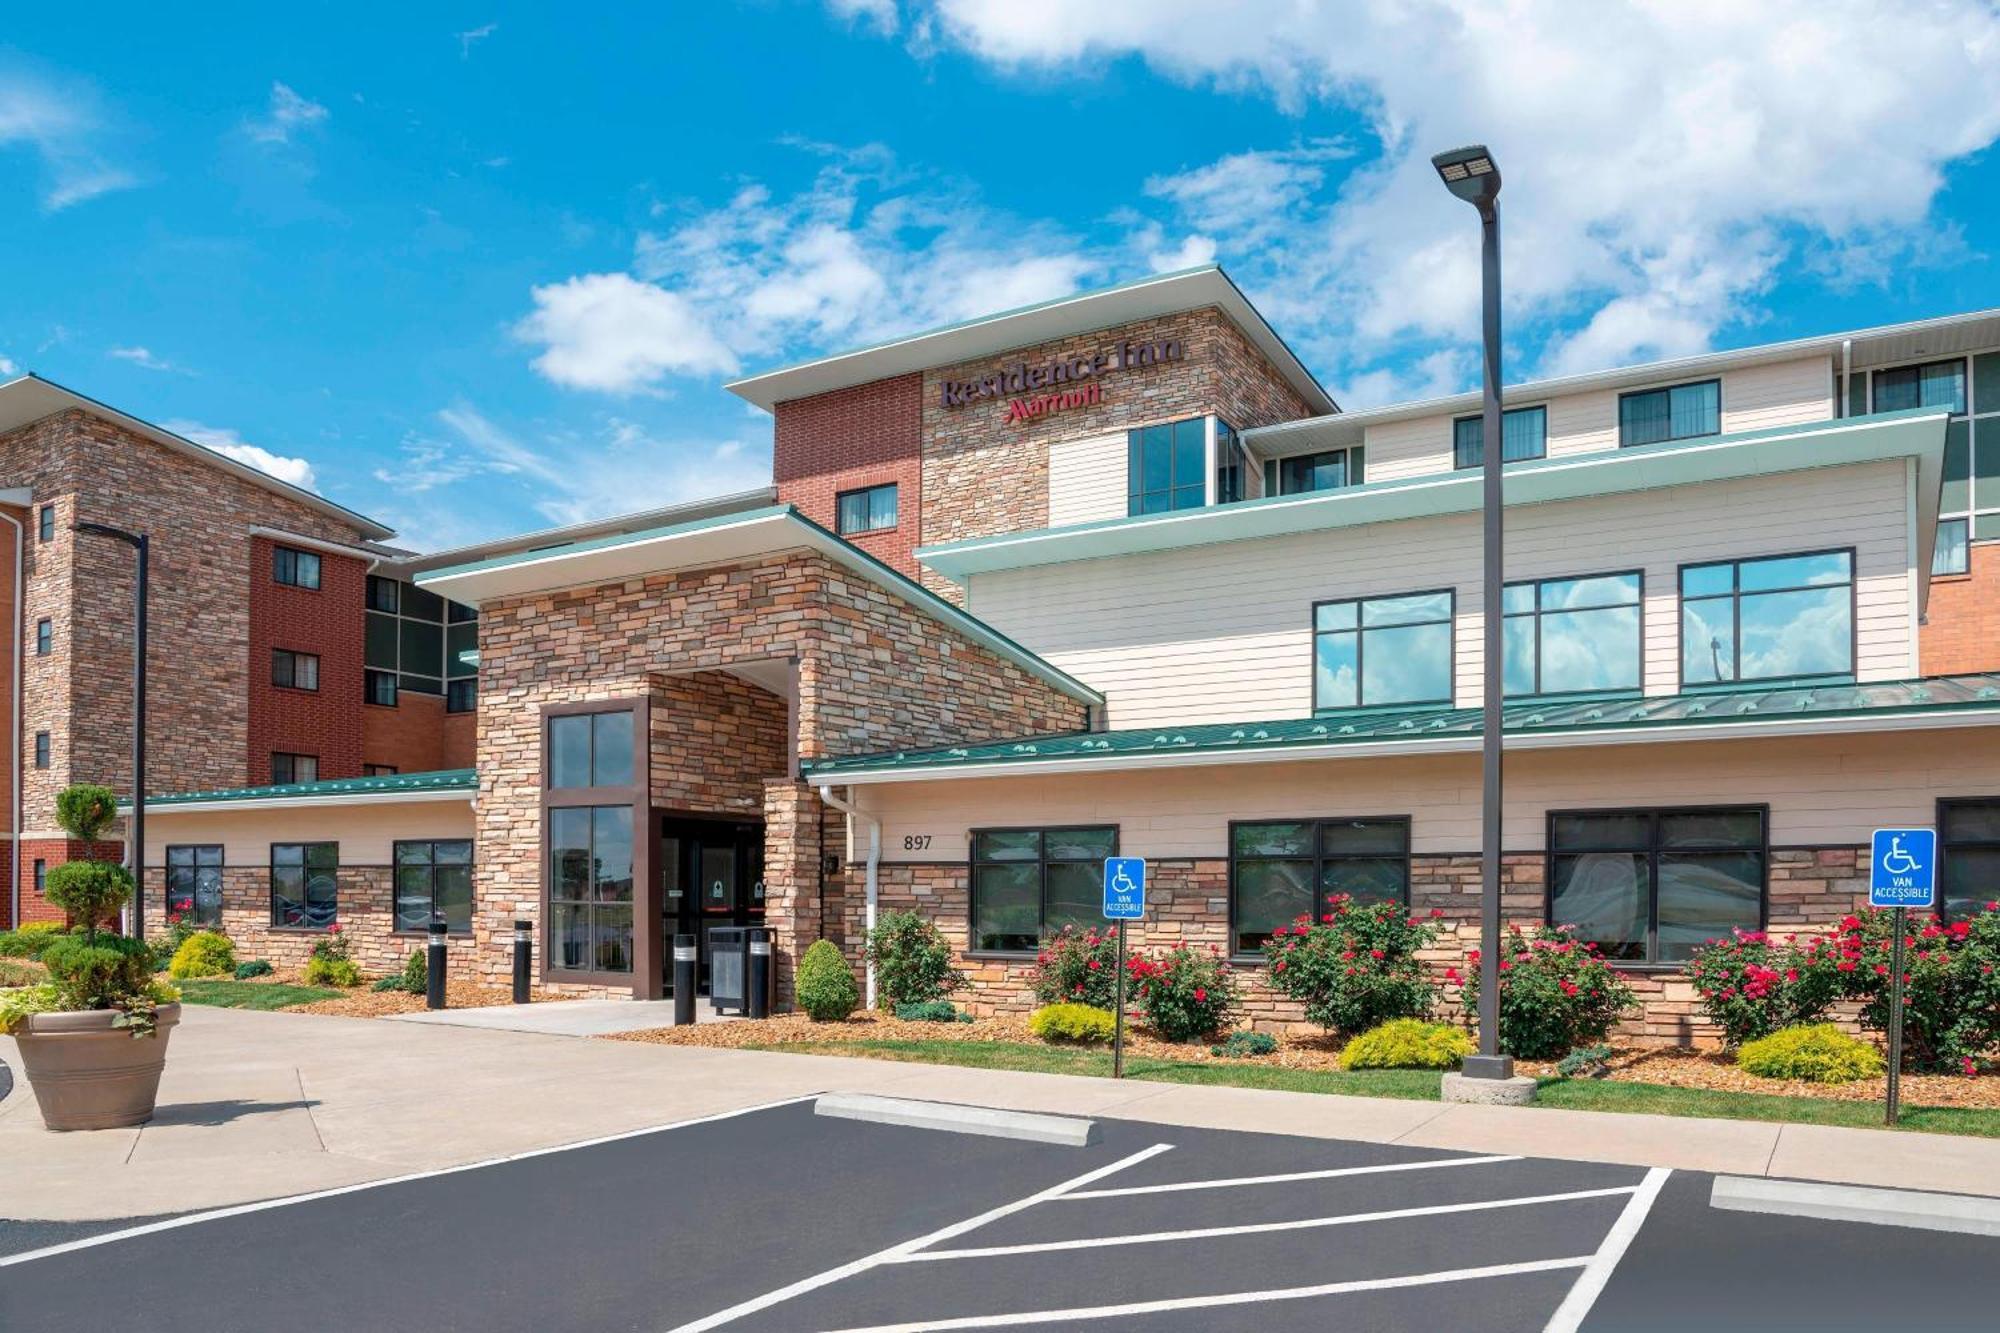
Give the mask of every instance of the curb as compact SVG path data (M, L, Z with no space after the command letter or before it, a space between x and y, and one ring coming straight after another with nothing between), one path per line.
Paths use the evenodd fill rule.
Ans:
M1099 1137L1093 1120L865 1094L824 1094L815 1101L815 1115L912 1128L930 1129L1077 1147L1088 1146Z
M2000 1237L2000 1200L1973 1196L1718 1175L1713 1184L1710 1203L1716 1209L1773 1214Z

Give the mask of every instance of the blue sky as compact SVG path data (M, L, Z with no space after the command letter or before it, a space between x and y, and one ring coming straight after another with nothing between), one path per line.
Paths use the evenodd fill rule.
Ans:
M1477 290L1473 220L1428 175L1427 154L1474 137L1492 142L1506 172L1509 378L1573 370L1999 304L2000 194L1991 145L2000 128L2000 18L1980 2L1913 10L1827 1L1744 5L1222 5L1184 0L1090 7L1067 0L766 3L638 7L614 16L572 6L238 6L195 24L161 6L39 7L13 16L0 51L0 241L9 260L0 316L0 370L31 370L251 459L394 525L423 549L757 485L768 475L769 421L719 388L731 376L948 320L1214 258L1224 264L1347 407L1471 386Z

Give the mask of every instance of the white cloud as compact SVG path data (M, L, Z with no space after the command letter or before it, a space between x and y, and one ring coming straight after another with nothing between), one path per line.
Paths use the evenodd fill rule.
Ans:
M107 356L126 361L146 369L164 372L179 369L171 363L154 355L147 347L136 346L115 346L107 350Z
M244 127L246 133L254 142L270 144L289 144L296 132L314 127L326 121L329 113L326 107L306 98L281 81L274 81L271 87L268 109L264 117L246 121Z
M499 29L498 21L486 23L471 29L455 33L461 45L461 59L468 59L473 46L494 34Z
M20 373L17 363L4 355L0 355L0 376L13 377Z
M257 445L245 442L236 430L210 426L194 420L175 419L161 422L162 428L290 484L309 490L317 489L313 465L303 457L280 455Z
M517 338L545 346L532 365L550 380L569 387L624 393L651 389L668 374L698 375L735 373L739 364L735 355L685 297L622 273L587 274L531 290L535 310L515 325Z
M865 23L883 35L892 35L898 30L898 13L896 0L828 0L828 8L838 16L851 22Z
M137 184L135 175L105 159L97 143L105 134L95 90L77 81L56 84L15 67L0 67L0 149L19 147L32 151L40 160L43 178L40 202L45 212L56 212L98 196Z

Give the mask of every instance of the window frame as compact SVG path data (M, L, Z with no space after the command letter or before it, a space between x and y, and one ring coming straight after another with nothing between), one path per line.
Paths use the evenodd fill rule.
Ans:
M1321 449L1285 456L1270 460L1275 466L1274 478L1277 488L1271 493L1280 496L1331 494L1361 484L1357 463L1359 446L1342 446L1328 449ZM1285 485L1288 465L1335 454L1341 455L1342 481L1338 486L1305 490L1288 489Z
M658 831L651 818L651 761L650 696L642 694L543 705L539 712L539 827L537 836L539 891L540 975L545 982L629 987L638 998L658 998L664 991L661 951L666 942L660 938L661 890L654 865ZM633 927L631 972L563 969L555 961L551 812L558 809L620 807L631 809L633 848ZM630 783L619 786L552 787L552 722L561 717L628 712L633 717L633 770Z
M1456 705L1457 622L1456 587L1444 587L1372 595L1343 597L1315 600L1310 606L1308 623L1309 647L1310 696L1313 716L1353 713L1366 710L1430 708ZM1436 596L1447 596L1450 606L1444 621L1418 621L1410 625L1446 624L1449 632L1447 650L1447 694L1442 698L1371 704L1365 701L1365 628L1361 623L1360 605L1370 601ZM1322 635L1350 633L1356 637L1356 702L1352 704L1324 705L1319 701L1318 643ZM1355 631L1336 630L1320 631L1318 622L1320 607L1348 603L1357 605ZM1377 630L1410 627L1406 626L1376 626Z
M1724 410L1722 377L1720 375L1625 391L1618 394L1615 420L1619 448L1642 447L1694 439L1711 438L1723 434L1723 418ZM1715 430L1685 435L1670 435L1661 439L1635 443L1626 441L1624 404L1628 399L1664 393L1670 395L1676 389L1693 388L1712 383L1716 386L1716 426ZM1671 397L1669 397L1669 421L1671 421Z
M218 872L216 912L212 920L198 914L199 895L197 887L190 883L187 894L191 907L183 915L184 920L192 914L195 924L218 930L223 928L223 894L226 888L222 873L226 868L223 844L202 843L198 844L168 844L164 849L162 915L163 920L172 916L175 889L174 880L176 870L195 872L211 868ZM176 866L174 858L177 852L191 853L195 858ZM210 852L214 854L213 862L204 861L201 854Z
M34 890L41 895L46 893L46 879L48 867L48 861L44 858L34 858L32 872Z
M1127 517L1147 517L1203 509L1210 505L1213 414L1196 415L1126 427L1126 469ZM1162 490L1145 488L1142 483L1144 474L1142 436L1147 430L1165 429L1168 467L1166 487ZM1202 434L1201 460L1192 479L1181 478L1175 468L1176 448L1174 436L1177 428L1190 422L1200 424ZM1178 492L1198 487L1202 497L1198 504L1180 506L1173 503ZM1144 509L1140 502L1144 496L1162 494L1168 498L1167 507L1158 509Z
M268 845L268 928L274 931L320 935L327 934L340 920L339 884L340 858L338 840L322 840L296 842L275 842ZM333 851L331 871L334 878L334 894L332 915L326 925L286 924L279 920L278 895L278 871L298 869L301 875L299 901L304 909L310 907L310 873L314 869L310 849L331 847ZM300 849L300 861L296 867L278 862L278 849L296 847Z
M302 785L319 781L319 757L317 753L271 751L272 778L271 785ZM277 763L282 758L290 761L294 776L281 780L277 775ZM310 760L312 765L313 775L308 778L297 777L298 760Z
M846 489L836 493L834 514L836 535L843 537L866 536L895 531L899 525L901 514L899 484L895 479ZM855 497L867 497L866 516L873 518L873 495L887 490L892 496L892 520L886 524L849 528L844 523L844 502Z
M1519 701L1607 698L1641 694L1644 689L1646 674L1646 581L1643 567L1572 575L1560 575L1508 581L1503 586L1502 640L1503 646L1503 699ZM1637 656L1638 678L1632 685L1595 690L1548 693L1542 690L1542 617L1547 614L1540 605L1540 586L1550 582L1569 582L1626 577L1637 578ZM1505 631L1507 622L1531 615L1535 621L1535 691L1528 694L1507 694L1504 688ZM1536 607L1533 611L1508 613L1504 609L1506 588L1536 587ZM1611 607L1594 607L1581 610L1615 609Z
M1321 914L1322 894L1321 872L1324 863L1345 860L1378 860L1391 858L1350 853L1325 854L1322 827L1331 824L1399 824L1403 830L1403 888L1400 903L1407 912L1413 900L1413 816L1405 815L1281 816L1229 820L1226 827L1228 868L1227 955L1232 964L1262 963L1262 951L1243 952L1238 950L1238 861L1311 861L1311 889L1314 920ZM1240 828L1275 824L1306 824L1311 830L1312 853L1305 857L1238 857L1236 832Z
M1110 858L1121 856L1122 826L1116 823L1058 823L1052 824L977 827L968 830L966 853L967 877L967 958L1030 959L1036 957L1040 942L1047 934L1048 873L1047 836L1052 833L1069 833L1107 831L1111 832ZM1042 838L1042 849L1035 862L1038 868L1037 945L1025 950L979 948L979 866L1005 864L1020 865L1027 862L982 860L977 855L981 835L1035 832ZM1089 864L1078 860L1060 860L1058 864Z
M450 715L461 715L475 713L477 709L477 677L460 677L446 680L445 699L445 714ZM458 701L458 695L462 690L468 688L472 691L472 699L470 703L461 705Z
M43 617L36 621L35 657L51 657L53 650L53 618Z
M1949 860L1952 846L1946 839L1946 811L1955 807L1990 805L2000 807L2000 794L1985 796L1939 797L1935 803L1934 827L1937 832L1940 872ZM1948 910L1948 900L1942 873L1937 881L1933 913L1940 922L1949 922L1953 919ZM2000 850L2000 839L1963 841L1956 845L1984 849Z
M1676 624L1676 678L1680 692L1729 689L1747 685L1762 685L1790 681L1835 683L1854 680L1858 673L1859 657L1858 634L1858 548L1847 546L1770 553L1690 562L1676 566L1674 589ZM1774 560L1803 559L1829 555L1846 555L1848 562L1849 669L1844 672L1827 672L1804 675L1744 678L1741 674L1741 564ZM1724 565L1736 566L1731 589L1733 674L1726 680L1691 683L1686 678L1686 613L1685 572ZM1833 585L1803 585L1798 588L1757 589L1752 595L1806 590ZM1717 595L1695 597L1695 601L1719 600Z
M389 764L365 763L363 767L363 778L376 777L397 776L400 771L398 766Z
M364 704L376 707L395 708L399 706L400 690L397 673L377 668L364 668ZM386 700L374 697L374 690L377 683L385 680L388 687Z
M37 525L37 543L48 543L53 541L56 533L57 515L56 505L52 502L38 506Z
M1504 408L1502 412L1502 468L1516 463L1546 459L1548 455L1548 403L1539 403L1511 408ZM1483 467L1483 412L1454 417L1452 421L1452 450L1454 471L1471 471ZM1506 418L1511 415L1530 412L1540 413L1542 419L1541 446L1537 453L1518 459L1508 459L1504 457ZM1481 461L1463 462L1458 439L1459 428L1466 423L1478 423L1482 426Z
M447 935L453 938L470 938L473 934L471 917L477 904L476 885L472 877L476 864L476 839L468 835L464 837L410 838L393 840L390 864L390 911L392 936L428 937L428 914L425 927L413 928L403 926L399 904L401 875L405 869L424 869L429 871L431 916L437 913L436 871L440 868L455 868L461 864L454 862L439 863L436 859L436 846L447 843L464 843L467 848L467 859L462 863L468 875L468 922L464 930L448 928ZM405 846L423 846L431 848L430 859L422 864L406 864L402 858Z
M315 592L323 590L323 560L319 553L284 544L273 544L272 580L275 584ZM305 582L301 576L309 560L312 573L311 583ZM286 577L288 564L290 576Z
M33 742L33 768L37 770L49 770L52 766L52 733L46 729L34 733Z
M1972 415L1973 370L1969 353L1955 356L1936 357L1926 361L1904 362L1890 366L1870 367L1868 374L1868 401L1870 412L1918 410L1925 406L1920 403L1907 408L1885 409L1879 405L1879 381L1883 375L1901 371L1915 372L1921 397L1922 372L1930 367L1956 363L1959 370L1959 400L1965 404L1963 408L1947 408L1948 415L1954 418L1963 418Z
M1660 820L1667 816L1758 813L1762 834L1757 850L1762 862L1762 881L1758 896L1758 913L1755 931L1768 931L1771 888L1771 806L1767 803L1707 803L1691 805L1623 806L1547 809L1544 816L1543 922L1550 926L1558 925L1554 909L1557 858L1561 855L1580 855L1588 853L1557 849L1555 833L1557 819L1568 817L1609 816L1648 816L1650 825L1646 854L1649 875L1645 948L1647 957L1639 962L1602 957L1607 966L1619 971L1670 973L1684 971L1689 963L1658 960ZM1616 849L1622 854L1635 854L1634 849ZM1594 848L1590 851L1608 851L1614 849ZM1686 849L1718 851L1728 849Z
M320 658L318 654L274 647L272 651L272 663L271 684L273 688L318 693L320 677ZM279 678L284 674L280 665L288 659L290 663L290 681ZM300 683L302 678L309 678L310 683Z

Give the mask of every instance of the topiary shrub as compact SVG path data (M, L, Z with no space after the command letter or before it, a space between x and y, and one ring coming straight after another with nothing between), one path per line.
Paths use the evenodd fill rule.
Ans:
M1788 1028L1744 1045L1737 1055L1738 1068L1761 1077L1822 1083L1839 1083L1879 1076L1886 1070L1883 1056L1872 1044L1844 1033L1832 1023Z
M82 928L87 938L94 936L98 927L113 918L134 889L131 875L121 866L104 861L80 860L49 867L45 881L45 896ZM95 845L116 817L116 797L108 787L92 784L73 784L57 794L55 819L72 840Z
M1345 894L1332 897L1318 922L1302 916L1290 926L1277 928L1263 946L1271 986L1304 1006L1306 1019L1331 1032L1361 1033L1391 1018L1423 1016L1430 1011L1437 993L1417 955L1434 943L1440 929L1435 918L1410 918L1399 903L1358 904Z
M302 979L305 985L350 988L360 985L364 979L358 965L346 958L326 958L316 956L309 958L302 971Z
M901 1021L952 1023L973 1021L971 1015L960 1013L951 1002L943 1000L933 1000L920 1002L897 1004L894 1009L894 1016Z
M1234 1058L1261 1057L1275 1053L1278 1045L1276 1038L1268 1033L1253 1031L1232 1032L1223 1042L1210 1047L1210 1054L1214 1056Z
M1060 1003L1039 1008L1029 1019L1029 1029L1032 1035L1046 1042L1065 1044L1104 1044L1114 1038L1115 1017L1110 1011L1079 1003Z
M933 923L916 911L891 911L882 915L867 938L866 955L875 971L879 1009L895 1012L905 1005L942 1001L964 981L951 964L953 952L950 942Z
M859 1003L860 995L853 973L837 947L824 939L812 943L797 966L796 989L799 1007L816 1023L846 1020Z
M1137 1005L1155 1032L1165 1040L1176 1042L1205 1038L1229 1026L1238 1008L1237 989L1228 964L1211 945L1204 952L1182 943L1160 957L1132 957L1127 964L1131 982L1137 982Z
M1384 1023L1351 1039L1339 1054L1339 1066L1344 1070L1375 1069L1454 1069L1475 1049L1469 1034L1453 1025L1432 1023L1413 1018L1401 1018Z
M1539 926L1530 934L1513 925L1503 938L1500 962L1500 1048L1519 1059L1558 1060L1577 1047L1601 1043L1624 1011L1636 1006L1632 991L1599 956L1595 944L1577 942L1570 927ZM1480 985L1478 950L1472 950L1463 1003L1468 1014L1476 1015Z
M241 963L235 968L234 977L238 980L247 980L272 974L274 969L267 960L258 959Z
M233 944L226 935L215 931L198 931L188 936L175 951L168 966L169 975L176 980L200 977L225 976L234 973L237 964Z
M1109 1011L1116 1005L1117 967L1117 939L1115 930L1100 930L1067 925L1042 942L1030 980L1037 999L1042 1005L1081 1004Z
M142 941L105 933L92 941L81 935L66 936L52 943L44 952L41 960L55 983L63 990L70 1007L79 1011L118 1007L123 996L145 994L151 985L151 952Z

